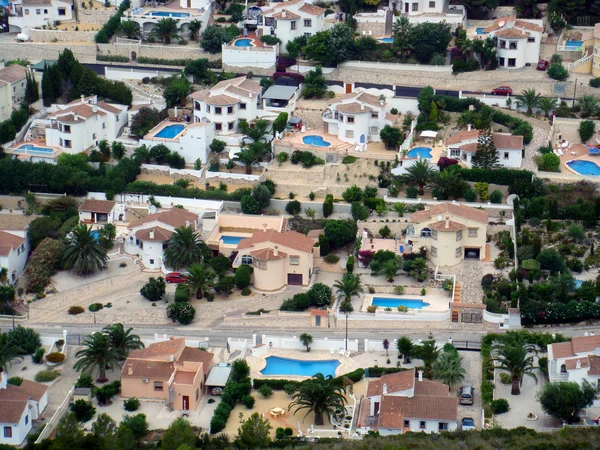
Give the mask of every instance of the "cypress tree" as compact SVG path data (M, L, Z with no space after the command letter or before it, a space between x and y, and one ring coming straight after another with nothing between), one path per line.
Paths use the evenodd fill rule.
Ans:
M472 163L474 168L479 168L488 170L500 167L499 166L499 159L497 150L493 139L492 130L488 127L480 130L476 151L472 158Z
M28 72L26 76L26 84L25 99L28 104L31 104L39 100L39 86L37 81L36 81L32 72Z

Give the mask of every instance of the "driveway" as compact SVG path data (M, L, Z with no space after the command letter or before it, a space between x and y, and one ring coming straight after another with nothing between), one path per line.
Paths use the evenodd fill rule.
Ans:
M461 384L462 385L474 387L474 401L473 405L463 405L459 404L458 409L458 417L459 425L463 417L470 417L474 419L477 429L481 429L482 404L480 388L481 384L481 373L482 365L481 356L480 352L461 351L459 353L463 360L463 366L466 370L465 378ZM458 396L459 386L452 388L451 393Z

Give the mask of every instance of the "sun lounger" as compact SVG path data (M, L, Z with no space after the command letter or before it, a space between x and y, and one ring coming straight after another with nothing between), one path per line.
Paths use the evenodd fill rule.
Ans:
M338 352L338 354L343 356L344 354L344 349L340 348Z
M597 147L593 147L589 149L589 155L598 156L600 151L600 149Z
M330 350L330 354L333 355L335 354L335 349L331 348Z
M350 357L351 352L350 351L346 351L348 352L345 352L345 356L348 357Z

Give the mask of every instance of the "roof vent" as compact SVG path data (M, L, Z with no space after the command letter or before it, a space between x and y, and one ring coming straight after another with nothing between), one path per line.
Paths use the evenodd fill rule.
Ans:
M80 97L81 101L81 104L84 104L85 102L85 95L82 94Z
M273 254L276 258L278 255L278 247L276 246L274 246L273 250Z
M285 18L286 16L286 12L284 9L282 12L282 17Z
M155 234L154 230L150 230L149 233L149 237L150 239L154 239L155 238Z
M171 354L169 357L169 361L172 362L173 362L175 358L174 359L174 355Z
M576 369L581 369L581 360L578 359L576 362Z

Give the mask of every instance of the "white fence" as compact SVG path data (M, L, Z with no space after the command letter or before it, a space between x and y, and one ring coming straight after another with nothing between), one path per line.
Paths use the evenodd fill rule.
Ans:
M279 54L279 44L272 47L237 47L223 44L222 47L222 64L224 65L236 67L253 67L257 68L268 69L276 65L277 58Z
M488 322L502 324L506 323L507 325L509 321L509 315L507 314L502 314L487 312L489 311L485 310L483 312L483 319Z
M223 207L223 201L195 199L177 197L155 196L155 200L162 204L162 208L168 208L180 205L189 209L200 210L221 211ZM124 193L115 195L115 201L122 203L143 205L149 202L149 195L145 195L126 194ZM102 192L89 192L86 198L91 199L97 199L106 200L106 194Z
M143 169L168 173L169 176L176 174L183 175L188 175L199 179L203 176L204 169L197 170L187 169L175 169L167 166L161 165L146 164L142 164L140 169Z
M206 179L214 178L236 180L258 181L261 179L261 175L241 174L237 173L221 172L216 172L206 171Z
M195 339L186 338L185 342L187 346L195 348L205 348L205 349L209 347L209 340L208 336L203 338L199 338ZM168 341L170 338L170 336L166 334L161 335L155 334L153 339L144 338L140 340L142 341L146 347L154 343Z
M141 80L146 77L150 78L155 77L168 77L174 74L173 72L159 69L141 68L128 68L128 69L105 66L105 78L116 81L131 80Z
M71 401L73 390L75 388L71 388L71 389L61 404L43 429L38 437L35 442L37 444L41 443L42 441L50 436L56 428L60 419L64 416L68 409Z
M452 66L450 65L439 66L435 65L408 64L394 63L387 63L367 61L353 61L347 61L338 65L338 67L347 68L353 68L362 69L366 68L371 69L392 70L403 71L420 71L452 74Z
M248 339L242 338L233 338L229 337L227 338L227 342L229 349L229 350L232 354L235 351L242 351L250 345L250 343L255 344L254 337L252 341Z
M281 337L277 336L263 335L262 338L262 342L271 348L280 349L306 350L306 346L302 344L298 336L288 337ZM315 338L309 347L313 350L317 350L328 351L332 350L346 349L346 339ZM347 351L358 351L359 345L358 339L348 339L347 344Z

